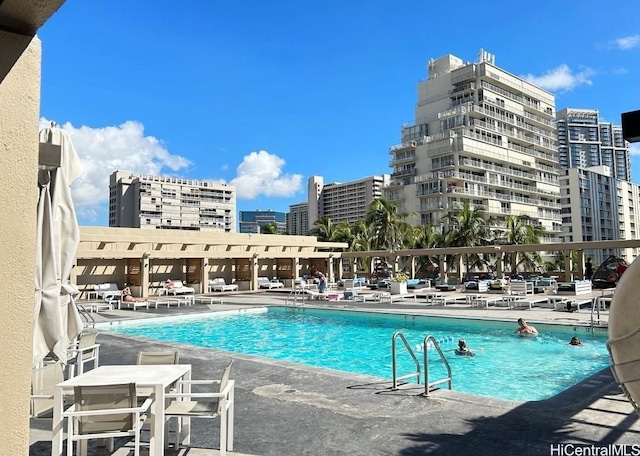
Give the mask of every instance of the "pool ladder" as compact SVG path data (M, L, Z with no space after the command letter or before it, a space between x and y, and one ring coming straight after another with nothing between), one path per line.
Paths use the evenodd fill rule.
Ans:
M95 320L91 314L92 313L88 312L84 306L76 302L75 304L80 316L85 320L84 326L88 326L95 327Z
M290 293L285 302L285 307L297 307L302 304L305 299L307 298L305 290L302 288L294 288Z
M435 337L431 335L427 335L423 341L423 358L425 374L425 382L424 380L425 390L423 396L429 396L429 392L431 387L444 383L448 383L448 388L452 390L452 375L451 368ZM392 369L393 381L392 390L398 390L398 381L415 377L420 385L420 374L421 368L420 363L413 350L402 333L403 332L395 332L392 337ZM417 371L401 376L397 376L397 339L401 340L412 359ZM447 376L430 382L429 375L428 350L429 346L435 348L447 371Z

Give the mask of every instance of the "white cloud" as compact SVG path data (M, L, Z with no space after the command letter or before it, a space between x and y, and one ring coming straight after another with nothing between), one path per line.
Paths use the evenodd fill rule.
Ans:
M620 38L613 41L619 49L626 50L632 49L638 47L640 44L640 35L632 35Z
M285 164L285 160L269 152L262 150L258 152L252 152L248 155L244 157L243 162L237 167L237 177L232 179L230 183L236 185L237 197L240 199L254 199L260 195L264 195L268 197L291 197L301 189L302 175L298 174L282 175L282 169Z
M631 143L630 146L629 151L630 155L636 156L640 156L640 143Z
M580 85L592 85L591 77L595 73L591 68L583 67L577 72L573 72L567 64L562 64L556 68L549 70L541 76L536 76L529 74L521 77L531 83L550 91L569 91Z
M79 218L89 222L97 220L99 215L105 212L109 197L109 175L117 170L125 170L137 174L161 174L162 170L176 172L189 166L190 161L182 156L171 154L160 140L152 136L145 136L143 124L135 121L128 121L118 126L109 126L101 128L92 128L87 126L75 127L69 122L59 127L68 133L78 154L84 170L81 176L72 184L72 194ZM51 126L49 121L43 117L40 121L40 129Z

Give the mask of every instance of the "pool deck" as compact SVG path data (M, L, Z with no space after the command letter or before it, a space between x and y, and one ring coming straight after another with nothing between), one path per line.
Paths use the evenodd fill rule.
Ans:
M514 402L479 397L457 392L444 389L432 392L428 398L422 397L424 386L412 384L392 392L390 381L225 352L139 340L102 331L99 336L101 364L134 364L139 350L180 349L181 362L193 364L193 378L217 378L230 357L234 359L232 375L236 382L235 448L231 455L279 456L318 455L398 455L402 456L441 455L476 456L480 454L513 455L562 455L573 449L568 445L601 447L614 444L640 445L640 422L607 368L549 400L528 402ZM541 307L505 308L483 308L460 304L431 306L421 301L408 300L391 303L312 300L297 304L304 306L505 320L514 322L521 316L531 323L545 323L587 326L591 323L591 306L572 313ZM289 292L266 291L258 293L224 293L224 304L205 304L157 309L117 310L94 314L96 321L108 322L126 319L239 309L267 305L283 305ZM179 454L187 456L217 456L218 420L193 420L193 448ZM50 455L50 420L32 420L30 456ZM90 445L90 456L107 454L104 449ZM522 362L537 363L522 352ZM115 454L128 455L127 447L121 447ZM600 315L602 323L606 323L607 311Z

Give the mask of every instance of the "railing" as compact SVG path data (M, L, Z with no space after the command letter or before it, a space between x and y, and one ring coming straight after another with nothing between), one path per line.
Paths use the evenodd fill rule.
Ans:
M444 354L441 349L437 340L432 335L427 335L423 342L423 355L425 375L425 379L424 383L425 387L424 397L428 396L431 387L444 383L448 383L448 388L452 390L452 375L451 368ZM420 384L420 363L406 339L401 332L395 332L392 337L392 373L393 379L392 390L398 390L398 381L416 377L417 384ZM412 358L416 369L416 371L398 377L397 366L397 341L398 337L402 341L407 351ZM428 351L430 347L435 348L447 371L447 377L435 380L430 383L428 371L429 373Z
M420 364L412 349L404 336L401 332L395 332L392 337L392 369L393 381L392 390L398 390L398 381L410 378L416 377L418 385L420 382ZM397 377L397 357L396 342L399 337L412 358L414 362L416 368L416 372Z
M294 287L285 301L285 307L297 307L303 304L303 301L307 298L307 294L303 287Z
M85 326L90 326L95 327L95 320L89 311L87 311L85 307L77 302L75 303L80 315L85 321Z
M448 388L452 390L452 372L449 364L436 339L433 336L429 335L425 337L423 344L423 353L425 373L425 388L424 397L429 396L429 388L443 383L448 382ZM438 353L440 358L444 364L447 371L447 377L436 380L432 382L429 381L428 351L428 350L430 341L431 346L435 348Z

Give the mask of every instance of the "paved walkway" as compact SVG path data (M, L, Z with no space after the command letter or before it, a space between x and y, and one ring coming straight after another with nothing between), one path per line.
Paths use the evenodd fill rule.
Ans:
M457 455L461 456L487 454L524 456L534 455L571 454L551 451L567 445L583 445L640 444L640 424L636 415L606 369L549 400L521 403L482 398L448 390L437 390L428 399L421 396L422 388L414 384L395 392L389 389L390 383L368 377L219 351L143 341L105 332L99 335L102 364L132 364L139 350L180 348L182 362L193 364L194 378L217 378L230 357L234 359L233 377L236 381L235 455L281 456L316 455ZM411 300L392 304L308 301L302 304L378 311L485 318L513 321L522 316L534 323L589 325L591 320L591 308L572 313L537 307L532 309L480 308L463 305L431 306ZM226 293L223 304L198 304L192 307L126 310L99 313L96 318L102 321L196 312L205 312L283 303L288 292ZM190 456L207 456L217 454L217 421L195 420L193 424L193 443L196 449L181 453ZM45 455L50 451L48 420L33 420L30 456ZM106 454L97 448L90 446L90 454ZM117 454L128 454L122 447ZM524 357L522 362L537 362ZM601 318L606 322L606 311Z

